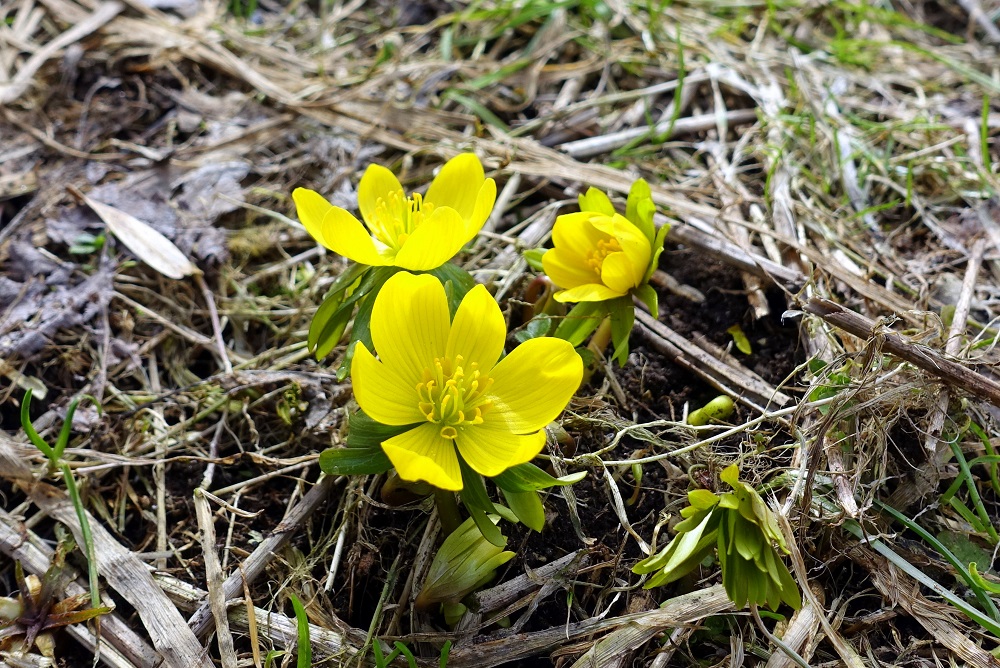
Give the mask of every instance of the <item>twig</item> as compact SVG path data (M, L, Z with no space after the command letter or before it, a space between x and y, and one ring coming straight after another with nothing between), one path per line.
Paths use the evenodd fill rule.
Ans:
M226 606L226 598L222 589L223 572L217 552L214 519L208 500L200 488L195 488L194 501L204 561L206 582L209 602L215 622L216 636L223 668L237 668L237 659L230 630Z
M229 576L222 585L223 599L229 600L240 595L245 582L251 584L259 577L278 552L291 538L296 530L324 501L340 477L328 476L321 479L302 499L276 528L273 533L262 541L254 551L242 564L241 568ZM210 603L204 602L187 622L197 637L202 637L210 630L212 615Z
M868 339L874 336L883 336L882 346L883 350L937 376L947 384L966 391L1000 408L1000 383L975 371L943 357L934 350L908 342L903 337L880 324L829 300L814 297L803 306L804 310L861 339Z
M658 122L653 128L634 128L605 135L568 142L556 147L574 158L584 158L608 152L624 146L633 140L652 133L662 140L668 139L672 136L710 129L716 125L718 118L715 112L677 119L671 124L671 118ZM728 124L735 125L749 123L755 121L757 116L756 108L729 111L725 114ZM669 136L664 136L668 131L672 131Z

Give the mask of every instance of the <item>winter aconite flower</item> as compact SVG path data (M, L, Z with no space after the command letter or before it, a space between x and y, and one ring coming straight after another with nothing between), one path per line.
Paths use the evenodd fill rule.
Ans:
M358 187L358 205L363 222L344 209L332 205L315 191L299 188L292 192L299 217L306 229L321 245L360 264L375 266L395 266L415 271L429 271L447 262L479 232L492 210L496 197L496 182L484 177L483 166L474 154L466 153L449 160L434 179L424 197L415 192L408 197L394 174L384 167L372 163L365 172Z
M481 284L465 295L451 322L445 288L434 276L398 272L387 281L375 301L371 318L371 336L378 359L360 342L356 347L351 372L355 397L365 414L384 425L412 427L382 442L382 448L403 480L423 480L447 491L463 489L459 455L475 471L489 478L535 457L545 444L544 427L558 416L580 384L583 371L582 360L567 341L544 337L526 341L500 361L507 330L498 304Z
M558 216L553 229L553 248L543 255L542 262L545 273L561 289L555 293L555 299L562 302L591 302L611 300L628 295L632 291L646 284L653 270L655 236L652 221L654 206L648 194L640 199L630 194L630 204L625 216L616 212L608 196L595 188L590 188L585 195L579 196L581 212ZM650 191L644 181L640 181L645 192ZM633 206L633 199L638 199L642 206Z

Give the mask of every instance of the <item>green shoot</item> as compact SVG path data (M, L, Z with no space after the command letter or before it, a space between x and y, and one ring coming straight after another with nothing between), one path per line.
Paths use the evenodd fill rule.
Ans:
M312 651L308 618L301 600L294 594L290 594L291 601L294 609L297 626L297 659L296 664L297 668L311 668L312 664Z
M75 397L70 403L55 446L51 446L42 439L32 424L29 413L32 394L30 388L26 393L21 406L21 424L30 441L48 458L50 471L60 468L78 519L88 562L88 576L92 608L97 608L100 604L99 578L95 548L87 514L85 509L71 469L67 463L60 461L68 444L71 433L73 417L80 399Z

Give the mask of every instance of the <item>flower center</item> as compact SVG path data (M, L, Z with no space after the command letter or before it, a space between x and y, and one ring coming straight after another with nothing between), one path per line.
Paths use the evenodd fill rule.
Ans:
M418 407L428 421L441 425L441 437L455 440L459 427L483 423L483 415L492 405L492 401L485 397L485 393L494 381L480 372L477 362L463 367L463 356L457 355L454 359L444 358L435 358L433 367L424 368L422 381L416 387L420 401Z
M586 265L600 277L603 265L607 256L612 253L621 252L622 249L617 239L613 237L599 240L595 249L590 251L586 260Z
M376 202L373 220L368 221L370 230L374 237L387 246L396 249L400 248L409 236L433 211L433 203L425 202L419 193L414 193L409 199L401 189L388 194L386 198L379 197Z

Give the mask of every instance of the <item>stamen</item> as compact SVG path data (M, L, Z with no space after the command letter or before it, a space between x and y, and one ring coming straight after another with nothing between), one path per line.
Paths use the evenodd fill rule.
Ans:
M482 376L477 363L471 363L466 367L462 356L458 355L453 358L435 358L432 367L426 367L422 374L422 381L415 386L419 399L418 408L429 422L442 424L441 436L453 440L461 427L483 423L483 415L493 404L486 396L486 392L492 384L493 379Z

